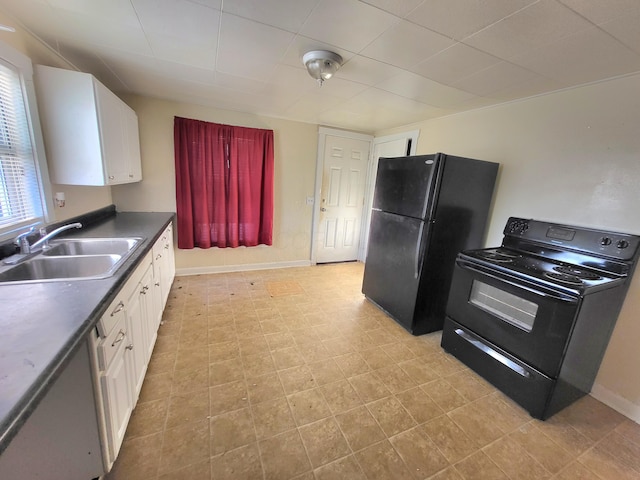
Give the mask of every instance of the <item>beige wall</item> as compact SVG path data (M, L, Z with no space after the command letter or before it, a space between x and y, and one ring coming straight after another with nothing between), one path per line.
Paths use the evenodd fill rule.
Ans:
M306 205L306 196L313 196L314 190L317 143L317 126L236 112L142 97L131 96L124 99L138 114L139 123L143 174L143 181L139 183L112 187L114 202L119 210L144 211L176 211L173 130L174 116L178 116L213 122L274 130L275 176L274 231L273 247L262 246L243 248L177 250L176 255L177 272L189 273L221 271L240 268L309 264L312 221L312 206Z
M111 191L109 187L81 187L65 185L51 185L52 196L55 192L65 192L66 204L64 208L54 207L51 217L50 222L60 221L112 204ZM17 27L15 32L0 32L0 41L10 45L30 58L34 65L40 64L70 69L74 69L71 65L28 33L20 28L9 18L0 12L0 23Z
M421 130L417 151L422 154L440 151L501 162L492 217L488 229L486 246L498 245L502 238L502 229L509 216L519 216L640 234L640 94L640 74L492 108L478 110L379 133L380 135L416 128ZM593 394L640 422L640 272L636 272L597 379Z

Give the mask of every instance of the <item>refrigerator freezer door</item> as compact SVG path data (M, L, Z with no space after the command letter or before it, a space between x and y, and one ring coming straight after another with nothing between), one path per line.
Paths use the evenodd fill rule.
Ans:
M365 296L377 304L408 330L412 331L417 296L424 253L428 240L430 224L418 219L374 210L372 214L368 255L366 260L362 290Z
M373 203L373 208L378 210L421 219L426 219L430 207L429 202L434 195L433 191L436 187L434 179L438 170L439 158L435 155L425 155L421 156L392 158L381 158L379 161Z

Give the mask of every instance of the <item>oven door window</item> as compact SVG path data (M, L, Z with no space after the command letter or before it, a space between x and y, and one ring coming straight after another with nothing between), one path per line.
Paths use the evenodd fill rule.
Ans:
M527 332L531 331L533 327L538 309L537 304L477 280L473 280L472 288L469 298L469 302L475 306L493 315L498 318Z

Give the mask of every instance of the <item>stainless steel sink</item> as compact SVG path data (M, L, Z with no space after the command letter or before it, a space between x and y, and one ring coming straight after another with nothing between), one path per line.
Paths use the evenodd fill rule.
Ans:
M45 256L67 256L90 255L107 255L111 254L120 255L124 255L133 249L143 239L136 237L129 238L87 238L63 240L56 240L49 243L50 247L41 254Z
M25 283L98 279L111 277L144 239L139 237L127 237L125 238L78 238L54 240L49 243L49 247L33 256L28 256L12 267L0 269L0 283Z
M96 279L105 278L113 274L123 259L121 255L106 255L70 256L52 257L38 256L17 265L5 271L0 274L0 282L31 282L56 281L78 279Z

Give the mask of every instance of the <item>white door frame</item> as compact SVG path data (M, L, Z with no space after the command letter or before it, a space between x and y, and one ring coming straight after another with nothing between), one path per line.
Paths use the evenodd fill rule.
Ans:
M317 234L319 227L321 200L321 191L323 178L324 166L325 145L327 136L335 136L370 142L368 163L370 163L372 148L374 137L371 135L336 129L325 127L319 127L318 136L318 143L316 167L316 172L314 202L312 226L311 251L311 264L317 264ZM363 208L363 216L360 221L364 227L365 210ZM367 186L365 186L365 202L367 195Z
M375 184L375 178L377 170L377 158L374 158L376 145L382 143L398 140L407 139L411 141L408 155L415 155L420 131L414 130L396 134L374 138L372 147L370 151L370 157L365 188L365 199L363 215L363 227L361 230L361 236L359 244L358 260L364 262L366 259L366 255L368 243L370 213L372 206Z

